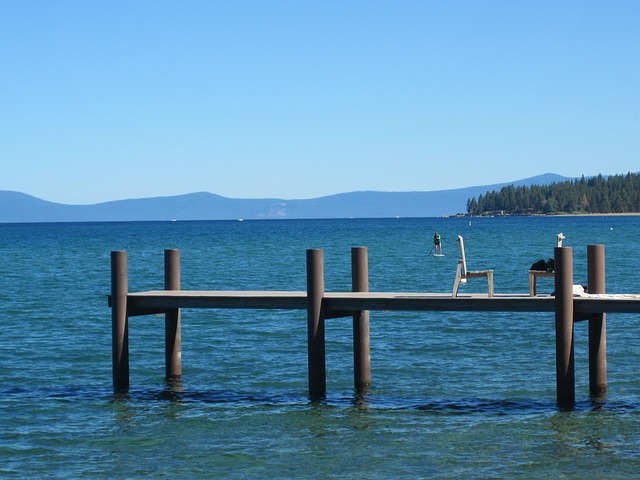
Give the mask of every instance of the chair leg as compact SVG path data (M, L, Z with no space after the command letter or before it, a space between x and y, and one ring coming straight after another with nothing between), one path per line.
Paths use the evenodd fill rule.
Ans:
M456 297L458 293L459 287L461 282L462 274L462 263L463 262L459 261L457 267L455 279L453 289L452 297Z
M494 293L493 272L491 271L487 273L488 289L488 296L490 297L494 297Z

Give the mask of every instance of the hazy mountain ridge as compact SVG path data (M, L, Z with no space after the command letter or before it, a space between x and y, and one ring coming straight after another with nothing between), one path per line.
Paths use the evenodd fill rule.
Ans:
M436 191L400 192L363 191L336 194L317 198L300 200L289 200L273 198L261 199L233 199L206 192L200 192L174 196L119 200L89 205L69 205L46 201L21 192L0 191L0 223L119 221L205 220L299 218L347 218L352 217L367 218L390 217L435 217L466 212L466 203L469 198L509 185L543 185L572 179L548 172L542 175L516 181L497 184Z

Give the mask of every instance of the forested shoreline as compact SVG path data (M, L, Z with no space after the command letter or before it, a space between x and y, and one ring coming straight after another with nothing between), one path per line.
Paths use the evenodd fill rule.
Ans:
M587 178L583 176L579 179L545 185L517 186L510 185L467 200L467 215L532 215L549 214L636 213L640 212L640 173L627 173L626 175L598 176Z

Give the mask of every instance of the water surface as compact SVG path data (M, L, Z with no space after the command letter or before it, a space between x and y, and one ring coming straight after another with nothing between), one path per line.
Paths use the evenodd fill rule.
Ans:
M327 398L313 403L307 396L306 311L183 310L183 382L169 386L164 379L163 317L137 316L130 321L131 390L115 396L111 384L111 319L106 297L110 290L110 251L123 249L129 252L129 291L163 288L163 249L181 248L183 289L306 290L305 251L309 248L324 249L326 291L350 290L350 247L368 246L371 291L451 292L458 255L455 235L464 235L469 269L494 269L496 293L528 291L527 268L537 260L553 257L556 233L565 232L565 245L573 247L575 283L586 284L586 244L605 244L608 292L638 293L636 248L640 235L638 217L322 220L52 224L0 224L0 300L4 329L0 337L0 475L9 478L157 478L588 478L635 478L640 467L640 339L637 315L608 315L608 394L604 402L592 402L588 396L587 323L576 324L576 409L560 412L555 403L555 340L552 313L373 312L371 316L372 388L360 396L353 389L350 319L327 320ZM429 256L433 231L442 233L445 258ZM461 292L486 291L486 281L472 278ZM538 292L550 293L554 281L540 278Z

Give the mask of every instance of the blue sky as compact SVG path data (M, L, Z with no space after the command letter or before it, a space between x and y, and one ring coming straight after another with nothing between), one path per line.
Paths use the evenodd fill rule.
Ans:
M51 201L75 204L206 191L234 198L310 198L356 190L430 191L510 181L550 172L568 176L624 173L640 170L640 2L636 1L265 1L133 1L3 0L0 4L0 154L3 167L0 190L17 190Z

